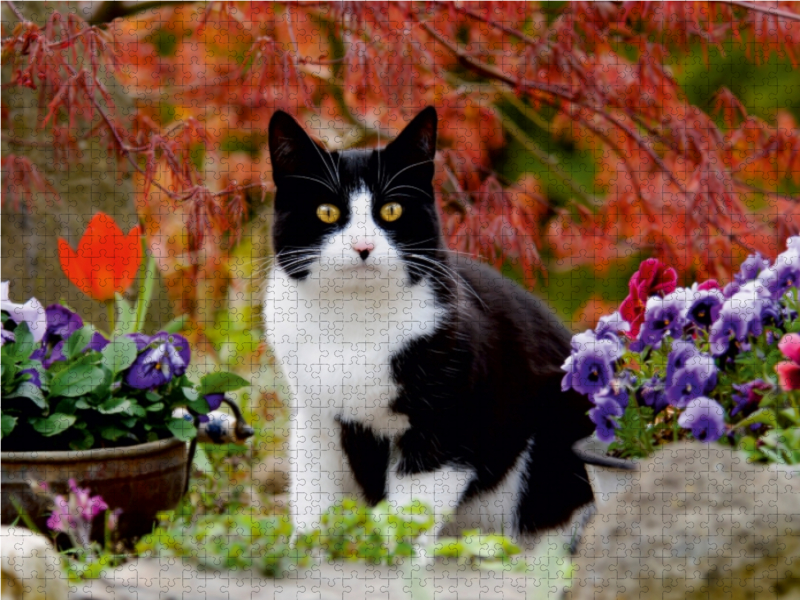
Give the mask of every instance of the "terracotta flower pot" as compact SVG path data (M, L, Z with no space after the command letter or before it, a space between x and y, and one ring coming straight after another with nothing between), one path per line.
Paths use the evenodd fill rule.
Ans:
M0 470L2 474L2 524L11 524L18 516L12 498L26 510L42 531L46 531L46 520L50 510L47 500L34 494L28 481L46 482L54 493L67 494L69 479L74 479L80 487L89 487L93 495L101 495L111 509L122 509L118 527L120 536L127 540L150 532L158 512L174 508L180 500L185 488L188 457L187 444L173 438L127 447L78 451L21 452L0 452Z

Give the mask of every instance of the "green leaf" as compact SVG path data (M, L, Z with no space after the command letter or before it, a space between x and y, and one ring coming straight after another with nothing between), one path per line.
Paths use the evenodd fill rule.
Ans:
M15 340L13 343L9 344L7 352L12 360L18 361L27 359L33 351L35 347L34 339L27 323L23 322L18 324L14 332Z
M119 373L126 369L136 360L137 354L137 350L135 342L129 338L121 337L117 337L101 351L104 366L114 374Z
M163 327L162 326L162 330L168 333L178 333L183 330L185 326L188 321L188 315L184 314L179 316L172 320Z
M100 434L103 438L111 441L115 441L129 432L113 426L107 426L100 428Z
M32 419L31 422L34 430L46 437L50 437L60 434L73 425L76 419L75 415L68 415L60 413L55 413L46 418Z
M68 339L64 345L63 350L64 355L68 360L73 358L80 354L84 349L89 344L94 333L94 329L88 326L84 326L73 333Z
M1 422L1 430L0 437L5 437L11 433L15 427L18 420L18 418L10 415L3 414L0 418Z
M61 396L74 397L86 395L103 383L105 379L105 375L102 369L95 366L80 364L75 364L60 372L51 382L50 392L52 396Z
M746 418L736 424L736 427L747 427L753 424L765 424L771 427L777 427L777 424L774 412L768 409L759 409Z
M228 372L217 372L208 374L201 378L199 389L200 396L204 396L213 393L222 393L236 390L251 384L238 375Z
M165 406L163 402L158 402L153 404L146 407L147 412L148 411L158 411L163 410Z
M38 387L29 381L24 381L17 386L17 388L8 396L11 398L28 398L41 409L45 409L47 405L46 401L42 392Z
M130 399L122 397L118 398L112 397L96 408L101 414L114 414L128 411L132 404Z
M181 441L189 441L196 436L196 429L194 425L191 421L173 417L167 422L167 427L172 434Z
M84 450L89 449L93 446L95 437L88 431L83 431L82 438L71 441L69 445L71 449L76 450Z

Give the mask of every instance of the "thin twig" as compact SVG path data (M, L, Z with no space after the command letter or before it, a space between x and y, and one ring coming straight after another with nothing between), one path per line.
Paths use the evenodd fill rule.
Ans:
M21 12L16 6L12 0L5 0L6 3L11 10L20 22L24 22L28 21Z
M768 4L764 7L763 3L756 4L735 0L726 0L726 3L746 9L776 17L784 18L796 21L800 21L800 15L776 8L770 8Z

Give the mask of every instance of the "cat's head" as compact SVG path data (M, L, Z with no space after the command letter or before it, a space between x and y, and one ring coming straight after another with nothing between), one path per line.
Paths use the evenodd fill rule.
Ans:
M313 140L291 116L281 111L274 113L269 126L269 146L276 189L273 240L276 257L275 266L294 279L337 279L340 285L355 287L361 282L388 278L404 278L404 283L414 285L435 271L443 246L432 184L436 141L437 117L435 109L428 107L418 114L395 139L383 149L330 152Z

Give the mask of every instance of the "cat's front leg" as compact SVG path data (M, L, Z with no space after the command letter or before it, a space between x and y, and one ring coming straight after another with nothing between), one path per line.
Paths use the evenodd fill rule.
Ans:
M473 470L465 467L448 465L442 465L432 471L408 473L402 460L388 473L387 490L387 499L394 508L407 506L416 500L428 506L433 512L434 524L425 537L417 543L423 547L433 538L437 537L448 520L455 512L474 474Z
M348 494L352 493L353 485L352 476L345 467L343 452L341 448L339 426L333 415L322 410L309 408L299 408L292 416L289 444L290 464L291 469L289 495L290 515L295 527L295 533L310 532L320 527L321 516L328 508Z

